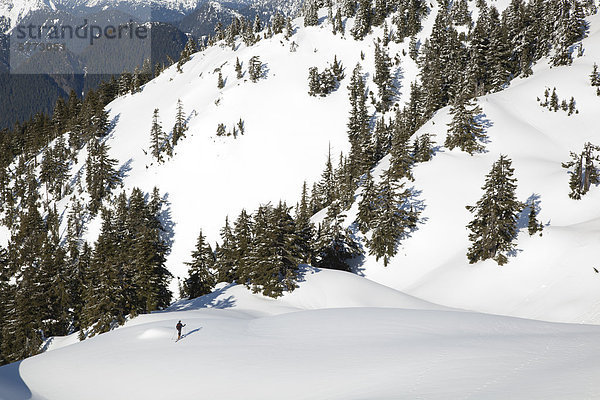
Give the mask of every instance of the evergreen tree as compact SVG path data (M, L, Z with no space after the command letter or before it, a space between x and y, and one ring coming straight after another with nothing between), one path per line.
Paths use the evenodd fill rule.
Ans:
M341 8L342 10L342 16L347 18L354 17L356 12L357 2L356 0L343 0Z
M358 204L357 224L360 230L363 234L372 229L377 210L377 194L375 190L375 184L369 169L365 176L361 195L361 200Z
M137 289L135 295L137 303L133 313L147 313L152 311L166 308L170 303L172 294L167 287L172 276L165 265L166 257L170 251L170 247L163 237L165 229L161 221L162 208L164 203L160 196L157 188L154 189L149 202L145 201L143 193L138 188L134 188L130 198L129 231L135 233L132 241L133 263L135 270L134 284ZM140 212L138 216L133 212L135 197L139 198Z
M480 152L484 150L484 145L479 141L484 141L487 137L484 133L482 125L477 120L477 115L481 113L481 108L470 101L461 96L457 98L454 104L450 109L452 116L452 120L449 125L448 133L444 145L451 150L457 147L471 155L476 152Z
M192 261L185 264L189 266L188 273L189 277L184 281L184 293L191 299L211 293L212 289L216 283L213 272L215 264L215 257L210 245L206 241L201 230L197 240L195 251L192 252Z
M309 92L308 92L310 96L316 96L320 91L320 89L319 76L317 67L313 67L309 68Z
M314 0L305 0L304 5L304 26L314 26L318 25L318 6Z
M219 282L232 282L236 281L238 274L236 262L234 235L229 222L228 217L226 217L225 224L220 233L222 243L215 252L216 258L217 280Z
M596 185L600 183L600 171L595 162L600 161L600 156L595 153L600 150L600 147L587 142L584 146L583 151L579 154L571 152L571 160L562 164L563 168L571 169L569 185L571 190L569 197L578 200L589 191L591 185Z
M413 147L412 156L415 162L426 162L432 160L434 150L433 149L434 142L431 139L431 135L426 133L416 137L414 143Z
M349 141L351 145L350 156L350 163L352 166L352 177L358 177L362 172L371 167L372 162L370 128L370 117L368 113L366 102L367 100L366 89L360 65L358 63L353 72L350 83L348 87L351 108L350 112L349 121L347 125Z
M416 226L417 214L413 211L406 210L410 192L406 190L399 192L403 185L398 186L394 181L390 170L383 173L382 179L375 189L375 218L371 221L372 229L372 233L371 237L367 242L369 249L369 254L375 255L377 260L383 257L384 266L387 266L389 259L395 255L398 241L401 237Z
M535 201L533 199L529 205L530 209L530 211L528 217L528 232L530 236L534 235L535 233L540 232L543 230L543 224L539 223L537 219L537 214Z
M253 31L254 33L258 33L262 31L262 23L257 13L255 16L255 19L253 25Z
M393 77L391 73L391 60L386 51L385 48L376 43L375 46L375 73L373 79L374 83L377 85L379 93L380 101L378 109L383 112L388 111L392 103L394 96L394 88Z
M191 55L197 51L196 43L194 39L190 37L180 55L180 58L177 64L177 71L181 73L183 65L191 59ZM220 40L223 38L219 39Z
M225 136L226 134L226 128L224 124L223 123L219 123L216 134L218 136Z
M253 82L257 82L262 76L262 64L258 56L254 56L250 58L248 66L248 73L251 81Z
M151 142L150 146L151 154L159 163L163 162L163 156L162 154L164 150L165 134L160 123L159 118L159 109L154 109L152 121L151 132L150 131Z
M337 198L337 194L336 185L333 166L331 156L331 149L329 149L328 156L325 167L324 171L322 172L321 179L317 186L318 192L312 194L319 197L319 202L324 208L330 204Z
M484 195L475 206L467 206L467 210L475 214L474 218L467 226L471 232L468 239L473 243L466 254L471 264L481 260L494 259L500 266L507 262L507 254L513 251L515 247L514 240L517 234L517 227L518 215L523 206L516 198L516 180L513 176L514 170L511 165L511 160L502 154L498 161L494 163L491 171L487 176L483 187Z
M315 266L322 268L350 271L350 267L346 261L362 254L360 247L349 230L342 225L346 215L340 213L340 207L339 203L335 202L329 206L326 218L319 227L316 240L314 245L315 251Z
M598 66L595 62L594 64L592 73L590 75L590 82L591 86L600 86L600 74L598 71Z
M236 57L236 62L235 67L236 75L237 79L241 79L243 77L242 68L242 67L239 61L239 58Z
M252 223L251 218L243 208L234 224L233 233L233 245L232 243L233 252L237 269L237 274L236 281L241 284L248 284L251 274L249 270L248 257L249 259L252 242Z
M180 139L185 137L185 133L188 129L186 120L185 115L183 111L183 105L180 98L177 102L177 109L174 127L173 126L172 141L172 148L174 148L177 144Z
M86 162L86 179L87 189L91 199L89 207L92 214L95 214L99 209L103 198L111 192L121 181L115 166L117 164L117 160L108 157L109 146L104 142L99 142L95 139L91 139L88 145L88 156Z
M308 264L312 263L314 255L312 244L314 233L314 225L310 219L311 216L310 203L306 181L303 184L300 202L298 205L297 204L294 222L296 230L295 233L297 236L300 244L299 249L301 262Z
M220 90L221 89L225 86L225 83L224 83L221 71L219 69L218 75L217 86Z
M353 27L351 31L352 36L357 40L361 40L368 34L371 29L372 19L372 15L371 0L358 0L358 8L356 14L355 22Z
M406 128L405 117L406 113L397 113L396 127L392 140L390 173L394 179L406 178L410 180L414 180L411 169L414 162L409 146L409 139L410 135Z

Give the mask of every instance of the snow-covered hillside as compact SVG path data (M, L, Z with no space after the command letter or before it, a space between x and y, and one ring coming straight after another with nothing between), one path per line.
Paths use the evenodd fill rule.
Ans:
M600 100L588 83L592 65L600 59L599 17L593 16L584 54L567 67L550 68L546 60L539 61L531 78L514 80L507 90L477 99L489 124L487 152L475 155L440 148L432 162L414 166L415 182L409 184L419 191L425 207L417 231L401 243L400 251L387 267L368 256L359 268L361 273L376 281L435 302L480 311L565 322L600 323L600 277L594 273L596 245L600 238L600 192L595 188L579 202L568 198L568 174L560 165L569 159L569 151L580 151L585 141L599 143L596 109ZM334 156L349 149L346 131L348 111L347 77L336 91L325 98L308 96L308 67L326 68L336 54L348 74L359 61L368 77L373 77L373 39L381 35L381 28L359 43L347 35L332 35L326 20L317 27L302 27L299 19L295 33L288 42L280 34L249 47L239 42L235 51L228 47L214 46L193 56L179 74L174 66L146 85L142 92L117 99L108 106L114 127L108 140L112 154L126 169L125 189L138 186L149 193L155 185L168 195L173 226L173 248L167 264L174 275L183 277L200 228L213 243L227 215L233 219L243 207L251 212L261 203L283 199L291 205L297 201L303 180L318 181L329 146ZM525 210L515 256L503 268L490 261L470 266L465 255L469 244L466 226L472 217L465 207L478 201L485 176L501 153L513 159L520 201L536 198L545 228L542 236L527 236ZM163 164L154 163L148 151L153 109L158 108L162 125L168 131L175 121L177 99L181 99L190 124L187 136L176 148L174 157ZM408 99L408 85L419 74L415 62L401 52L408 49L407 41L399 44L390 43L390 55L401 60L397 70L400 86L400 105ZM572 116L540 107L537 100L547 88L556 87L561 98L575 97L579 113ZM449 117L447 108L441 110L416 133L431 133L438 144L444 143ZM266 66L266 77L255 83L248 81L247 62L256 54ZM219 122L229 130L242 118L246 133L238 138L215 136ZM436 12L435 5L419 36L423 42L431 29ZM99 218L89 226L88 237L92 242L99 230ZM237 80L234 66L238 57L246 74ZM223 89L216 88L219 68L226 83ZM356 203L348 214L347 223L354 221ZM376 171L385 169L390 159L384 159ZM509 3L495 2L501 11Z
M297 290L276 300L252 294L241 286L221 286L215 293L190 301L180 301L165 311L135 318L122 327L76 345L61 347L18 363L0 368L0 399L160 399L174 397L184 400L197 398L224 399L240 398L249 399L446 399L450 398L479 399L573 399L596 398L600 392L598 358L600 354L599 327L547 323L452 310L416 299L348 273L304 268L304 278ZM176 332L174 327L179 319L186 324L184 339L175 343Z

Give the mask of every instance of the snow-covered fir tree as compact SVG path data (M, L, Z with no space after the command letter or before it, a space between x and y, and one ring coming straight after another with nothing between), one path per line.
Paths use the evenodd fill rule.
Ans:
M192 254L192 261L187 263L189 267L188 272L188 277L184 282L184 294L190 298L195 298L210 293L215 285L214 266L215 268L215 256L210 245L201 231L200 232L196 243L196 247Z
M491 259L495 260L499 265L503 265L508 261L507 257L515 248L514 240L517 234L517 226L518 216L523 206L516 198L516 180L513 176L514 172L511 160L502 154L499 159L493 165L492 169L486 176L486 180L483 187L484 193L481 199L473 206L467 206L467 210L474 214L474 218L467 226L470 231L469 238L472 244L467 253L467 257L470 263Z

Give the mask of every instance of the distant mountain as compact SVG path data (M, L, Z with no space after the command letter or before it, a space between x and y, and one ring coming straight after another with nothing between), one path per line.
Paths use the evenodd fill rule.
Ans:
M301 5L301 0L253 1L244 0L224 2L201 0L147 1L133 0L54 1L46 0L0 0L0 32L6 32L20 24L26 26L30 24L40 25L49 24L78 26L84 17L90 25L95 21L109 22L128 21L130 17L139 22L153 21L152 43L150 53L153 64L166 62L167 57L177 60L187 40L186 33L198 37L213 34L218 21L225 27L235 17L243 16L252 20L257 14L265 21L276 11L289 15L296 15ZM35 112L50 112L58 97L65 97L72 89L81 94L87 88L94 88L99 82L98 74L91 78L90 73L119 73L126 69L133 70L147 54L134 59L130 57L132 52L120 47L115 48L99 42L92 48L83 48L84 42L78 44L75 53L58 59L41 55L16 68L14 54L11 64L8 36L0 34L0 75L13 68L13 72L21 73L71 76L67 79L56 79L51 76L18 78L9 76L0 76L0 130L12 126L15 121L29 119ZM89 75L82 76L86 69ZM92 65L96 68L85 68ZM127 58L131 61L123 63ZM37 82L32 87L31 82ZM36 90L30 91L34 86Z

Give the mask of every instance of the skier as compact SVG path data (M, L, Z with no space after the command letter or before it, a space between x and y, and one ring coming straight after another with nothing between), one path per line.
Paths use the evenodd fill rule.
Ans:
M178 331L178 339L176 340L180 340L181 338L181 332L182 328L186 326L186 325L181 323L181 319L176 326L176 328Z

